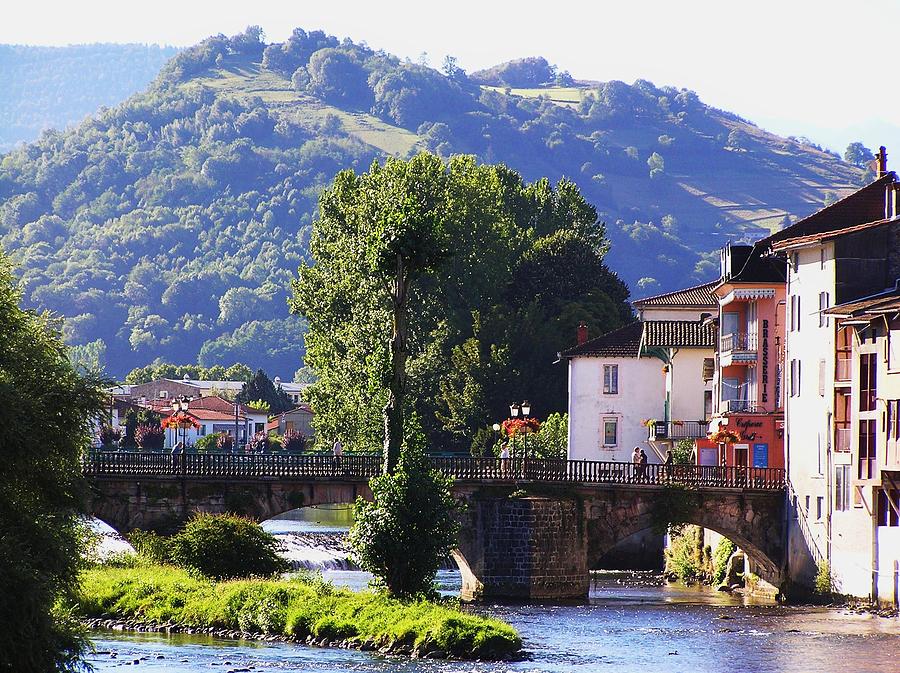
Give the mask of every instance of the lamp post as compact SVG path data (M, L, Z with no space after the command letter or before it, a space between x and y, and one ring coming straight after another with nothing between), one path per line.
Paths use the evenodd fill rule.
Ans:
M530 403L526 400L520 404L514 403L510 405L510 411L511 417L515 418L518 417L520 411L521 411L523 419L527 419L530 415L531 409ZM523 429L524 438L523 441L523 470L527 476L527 439L528 429L526 425Z

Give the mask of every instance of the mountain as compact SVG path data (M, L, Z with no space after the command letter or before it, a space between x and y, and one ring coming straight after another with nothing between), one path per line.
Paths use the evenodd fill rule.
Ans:
M0 242L20 268L27 303L65 315L68 342L103 350L111 372L120 375L155 358L208 365L242 362L287 376L301 363L304 325L285 308L290 281L305 255L318 192L342 167L363 170L376 158L428 150L439 154L472 153L485 162L504 162L529 179L573 179L605 220L612 246L607 261L639 296L707 280L717 273L716 250L727 241L759 237L855 188L864 177L862 170L801 141L776 137L733 114L706 106L692 91L646 82L578 82L537 56L468 75L448 60L443 73L321 32L297 29L285 43L265 45L257 28L232 37L214 36L170 59L148 89L66 131L53 131L0 157Z
M41 47L14 45L0 45L0 152L12 149L17 143L32 141L45 129L65 127L95 113L99 108L118 104L132 94L145 88L156 76L163 65L178 52L177 48L134 44L91 44L62 47Z

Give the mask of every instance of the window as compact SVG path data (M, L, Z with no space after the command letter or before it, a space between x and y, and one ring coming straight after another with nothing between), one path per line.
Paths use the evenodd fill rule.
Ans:
M799 359L792 359L790 363L790 397L796 397L800 395L801 362Z
M704 420L711 418L713 411L713 394L711 390L705 390L704 393Z
M827 327L829 324L829 318L825 312L829 307L829 292L821 292L819 295L819 327Z
M816 519L821 521L823 514L823 504L824 498L821 496L817 496L816 501Z
M611 418L606 418L603 423L603 447L612 447L617 445L617 426L618 424L617 419Z
M888 440L896 440L900 439L900 400L887 400L887 407L886 432Z
M874 420L859 420L858 455L858 479L874 479L876 462L876 429Z
M793 252L791 257L792 263L792 269L795 274L798 273L799 261L799 256L798 252Z
M202 424L200 430L200 436L205 436L207 433L207 426L206 424Z
M795 295L791 295L790 300L790 331L796 331L798 328L797 311L797 307L799 302L799 298Z
M818 391L820 396L824 397L825 393L826 373L826 361L823 359L819 359L819 372Z
M876 375L877 371L876 354L871 353L860 355L860 411L875 411L876 387Z
M603 365L603 394L618 394L618 365Z
M896 527L900 526L900 514L900 491L893 489L878 489L877 512L878 526L885 526Z
M824 270L825 266L825 249L821 247L820 252L820 270Z
M886 352L885 358L888 365L888 369L893 371L900 369L900 330L894 329L887 330L887 336L885 344Z
M850 507L850 465L839 465L835 467L834 492L834 506L836 511L847 511Z

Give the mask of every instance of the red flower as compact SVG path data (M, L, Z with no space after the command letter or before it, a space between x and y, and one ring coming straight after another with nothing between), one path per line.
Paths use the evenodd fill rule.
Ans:
M504 421L501 425L504 433L508 436L513 436L517 434L527 434L537 432L540 428L540 422L535 418L511 418Z
M200 423L190 415L179 412L162 420L160 425L164 428L171 428L184 429L189 428L200 429Z

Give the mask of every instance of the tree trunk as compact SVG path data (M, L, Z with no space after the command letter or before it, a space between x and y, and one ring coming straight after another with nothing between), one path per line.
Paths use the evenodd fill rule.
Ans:
M394 472L398 464L403 440L403 409L405 393L406 373L408 323L406 314L408 297L408 282L404 278L402 259L398 256L397 269L392 300L393 316L393 326L391 344L391 377L388 400L383 410L384 422L384 457L383 472L388 475Z

